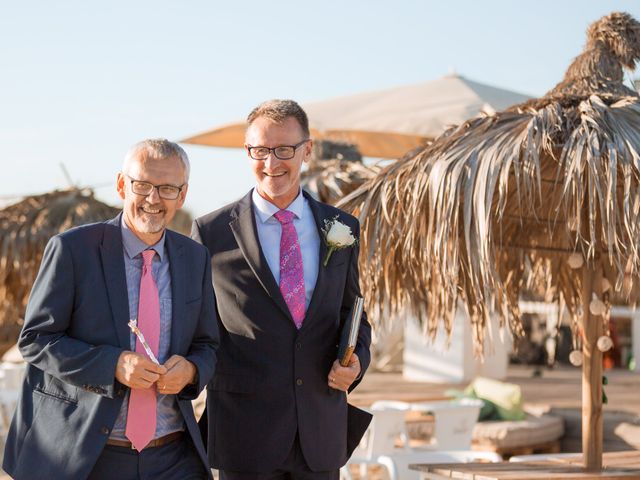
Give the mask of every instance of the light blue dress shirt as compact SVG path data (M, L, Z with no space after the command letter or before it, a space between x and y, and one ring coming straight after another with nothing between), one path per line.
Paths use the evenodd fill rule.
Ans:
M294 214L293 223L297 233L301 250L303 265L305 288L305 304L308 309L318 276L320 247L320 235L312 212L307 200L300 191L297 197L286 209ZM280 209L259 195L255 187L252 195L259 242L265 257L276 282L279 286L280 272L279 268L280 262L280 243L282 230L281 225L274 216Z
M129 228L123 218L121 222L121 227L130 319L137 318L140 282L142 270L142 252L147 249L153 249L157 252L153 259L152 273L157 285L160 299L160 334L158 358L161 365L168 360L171 340L172 308L171 280L169 259L165 248L165 234L154 246L148 246L137 237ZM154 438L158 438L179 430L184 430L184 421L176 400L175 395L157 395L157 423ZM129 400L129 391L127 391L117 419L109 438L126 440L125 431ZM136 336L131 332L130 341L130 351L135 351Z

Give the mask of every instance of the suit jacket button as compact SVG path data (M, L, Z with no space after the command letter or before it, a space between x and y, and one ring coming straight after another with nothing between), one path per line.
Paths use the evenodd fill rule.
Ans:
M302 343L300 342L296 342L296 347L297 349L301 349L302 347Z
M110 432L109 428L105 427L107 426L102 426L104 427L101 427L101 433L105 435L108 435Z
M303 380L299 378L296 380L296 384L299 386L301 386L303 384Z

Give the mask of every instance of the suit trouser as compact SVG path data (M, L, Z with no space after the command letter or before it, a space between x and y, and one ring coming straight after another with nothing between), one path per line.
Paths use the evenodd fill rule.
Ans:
M199 480L208 478L204 465L187 433L180 439L162 446L143 449L142 452L124 447L106 445L87 480Z
M270 473L233 472L226 470L220 470L220 480L339 480L339 470L325 471L315 472L310 470L304 458L300 444L298 435L296 435L291 451L282 466L275 471Z

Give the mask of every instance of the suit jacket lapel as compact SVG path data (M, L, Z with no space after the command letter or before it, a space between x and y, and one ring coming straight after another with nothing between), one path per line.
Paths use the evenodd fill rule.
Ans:
M127 350L131 350L130 331L128 326L129 318L129 306L128 302L126 278L120 222L121 215L105 223L103 239L100 249L105 282L115 328L120 345Z
M260 284L292 323L293 321L291 315L278 286L275 280L260 246L258 236L252 204L250 193L241 199L236 206L235 215L236 218L230 222L230 227L241 251L244 257Z
M176 243L172 232L165 230L165 247L169 256L171 280L172 304L171 341L170 354L175 354L180 352L181 336L183 332L182 323L185 319L186 285L186 277L183 246Z
M303 194L308 201L311 210L313 215L320 239L320 246L318 262L318 274L310 303L306 313L302 329L308 321L314 318L314 313L322 299L322 292L326 290L326 285L328 273L327 268L322 265L322 263L327 251L327 247L324 240L324 236L322 229L324 226L324 220L327 219L327 212L324 211L323 205L310 196L307 192L303 190Z

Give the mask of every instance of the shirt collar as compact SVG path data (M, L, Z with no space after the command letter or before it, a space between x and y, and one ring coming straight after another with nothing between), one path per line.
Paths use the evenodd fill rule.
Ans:
M132 259L139 255L145 250L150 249L154 249L159 256L161 261L164 261L165 249L164 247L165 243L165 235L164 231L160 240L156 244L149 246L137 237L128 226L124 219L124 214L121 219L121 227L123 246L126 253L130 259Z
M259 219L262 223L266 223L276 213L281 210L280 209L264 198L258 193L255 187L252 192L252 200ZM285 210L292 212L298 219L302 219L305 200L301 188L298 195L294 200Z

